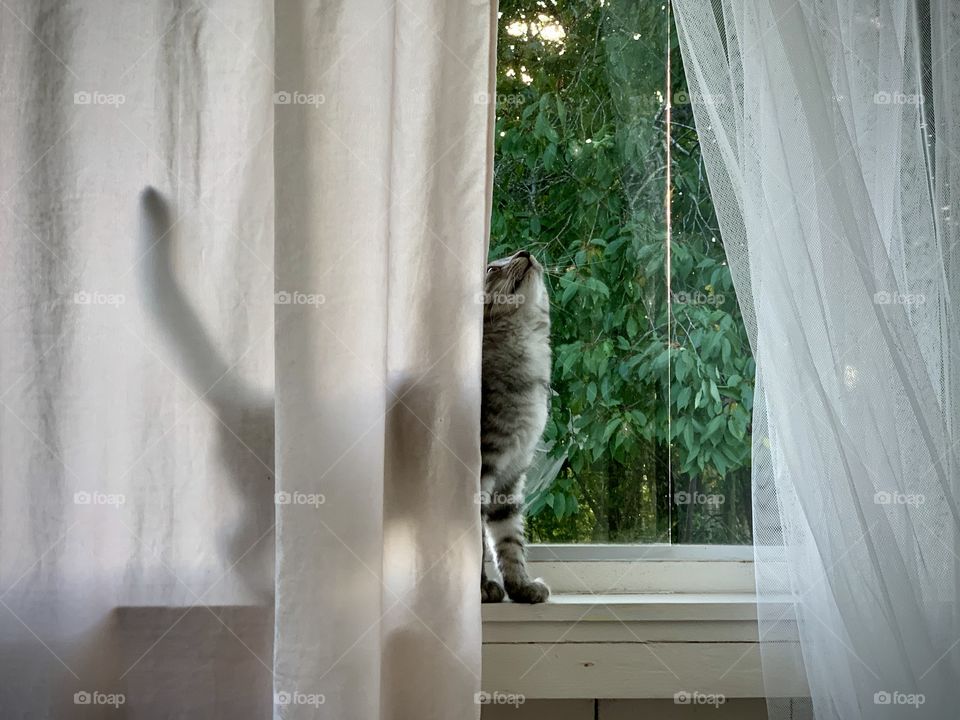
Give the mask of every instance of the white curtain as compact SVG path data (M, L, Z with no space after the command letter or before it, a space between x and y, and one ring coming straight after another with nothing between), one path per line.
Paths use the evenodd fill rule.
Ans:
M754 415L754 522L761 637L769 648L796 626L811 694L809 702L770 699L770 717L860 718L955 718L960 704L960 641L957 479L958 340L957 177L960 161L956 123L960 86L957 72L960 8L949 0L763 0L755 2L676 0L675 9L687 79L724 242L757 362L757 398Z
M475 497L478 472L480 308L474 304L485 262L492 142L490 105L495 12L489 0L454 4L435 0L103 2L12 0L0 5L0 493L0 717L7 718L268 718L479 718L479 531Z
M495 14L489 2L342 0L319 11L310 3L277 3L278 69L286 92L322 93L326 100L318 110L284 107L277 115L277 291L325 295L322 306L288 304L277 313L278 470L281 491L324 494L319 510L292 504L280 508L278 532L277 690L325 694L327 718L479 718L475 696L480 683L479 522L475 498L479 465L479 365L482 324L475 300L486 257L492 138L490 108ZM310 707L288 709L284 717L315 717ZM314 58L338 58L335 66Z

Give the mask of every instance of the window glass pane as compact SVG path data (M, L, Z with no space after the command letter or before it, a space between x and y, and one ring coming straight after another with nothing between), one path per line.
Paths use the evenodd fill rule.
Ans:
M555 392L541 455L528 478L528 525L531 542L619 542L750 543L750 426L754 369L714 215L669 6L630 0L501 0L496 105L496 148L491 259L525 248L536 254L547 269L552 302ZM667 258L673 302L668 302Z

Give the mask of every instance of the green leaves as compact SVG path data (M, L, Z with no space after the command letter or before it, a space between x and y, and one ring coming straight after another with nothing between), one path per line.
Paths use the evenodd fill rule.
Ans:
M570 0L545 6L533 0L502 0L498 54L498 99L496 139L491 258L527 247L545 265L552 304L553 396L545 437L560 468L527 498L534 537L556 541L661 538L667 516L668 464L677 488L690 481L732 497L734 478L749 473L754 369L719 234L689 106L674 106L672 302L667 303L664 198L666 188L662 106L665 11L661 5L620 0ZM563 44L549 43L536 35L510 34L505 28L543 15L553 18L565 31ZM674 51L674 92L686 90L679 53Z
M537 114L533 129L534 137L547 139L550 143L555 144L559 142L559 134L552 126L546 112L542 110Z
M568 475L562 475L557 477L555 481L548 491L542 493L531 501L527 509L528 515L537 515L550 509L555 520L559 520L577 513L579 509L579 503L576 496L575 481Z
M547 146L542 155L542 163L544 168L548 173L554 169L557 158L558 147L555 142L551 142Z

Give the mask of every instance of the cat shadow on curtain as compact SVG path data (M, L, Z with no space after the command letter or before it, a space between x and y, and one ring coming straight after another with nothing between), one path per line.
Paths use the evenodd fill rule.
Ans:
M238 563L230 574L238 577L255 603L272 604L274 555L273 528L275 515L274 492L274 396L251 387L240 379L232 366L219 350L177 281L172 258L175 239L169 203L153 188L147 186L140 195L140 244L145 256L140 264L140 278L144 304L166 340L181 377L218 419L220 460L243 507L235 524L218 530L218 549L228 564ZM170 478L170 482L182 483L182 478Z

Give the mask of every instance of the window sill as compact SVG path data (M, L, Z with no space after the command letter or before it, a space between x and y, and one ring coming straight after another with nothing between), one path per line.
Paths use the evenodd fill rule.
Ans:
M794 626L781 622L765 640L766 675L761 674L756 605L753 593L653 593L597 595L559 593L546 604L531 606L506 603L483 606L483 688L490 692L519 693L528 698L671 698L679 691L721 694L728 698L799 697L809 695Z
M593 623L710 621L751 622L756 626L756 599L752 593L703 594L681 593L607 594L572 593L554 595L548 603L529 605L506 602L482 605L482 617L485 625L507 623L531 625L547 622L581 622L588 625Z
M753 551L750 546L654 545L531 545L527 551L531 576L543 578L556 595L587 593L612 594L684 593L703 594L755 593Z

